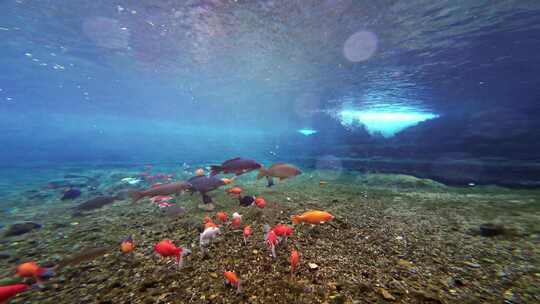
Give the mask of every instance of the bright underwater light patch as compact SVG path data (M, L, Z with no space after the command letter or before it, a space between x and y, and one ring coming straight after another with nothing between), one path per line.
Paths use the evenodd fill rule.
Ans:
M304 128L306 129L302 129L298 130L298 132L306 136L309 136L314 134L318 132L317 130L310 129Z
M346 126L351 126L356 121L357 121L364 125L368 132L373 135L374 134L379 133L386 137L392 137L397 133L407 128L415 125L421 122L439 117L439 115L431 113L413 112L408 111L404 112L381 112L359 111L345 110L340 113L341 123Z

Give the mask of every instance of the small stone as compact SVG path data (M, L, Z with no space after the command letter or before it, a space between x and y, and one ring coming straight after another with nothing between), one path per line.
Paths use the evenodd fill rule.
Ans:
M72 226L80 225L79 224L79 222L74 222L70 223Z
M318 265L314 263L308 263L308 266L310 270L316 270L318 269Z
M35 229L38 229L42 227L41 225L33 222L24 222L22 223L17 223L12 225L8 227L6 232L4 234L6 237L22 235Z
M509 289L505 291L503 296L506 301L512 301L514 299L514 295L512 289Z
M334 294L329 297L331 301L332 304L341 304L345 303L346 299L345 296L338 294Z
M382 288L379 289L379 290L384 299L391 301L395 301L396 300L394 296L391 296L393 295L389 293L386 289Z
M0 252L0 260L3 259L7 259L11 257L10 253L8 252L2 251L4 252Z
M400 266L408 268L412 267L413 265L412 263L406 260L400 259L399 258L398 265Z
M487 237L491 237L504 234L505 230L504 226L499 224L487 223L480 225L479 229L480 233L480 235Z
M480 268L481 266L480 264L466 261L467 262L464 262L465 265L472 268Z
M213 211L215 209L215 205L211 203L207 203L209 204L199 204L198 207L200 210L205 211Z
M495 261L491 259L485 258L483 258L482 261L486 263L493 264L495 263Z
M255 255L258 254L258 250L255 249L251 252Z
M214 272L213 272L209 275L213 278L218 278L218 274Z

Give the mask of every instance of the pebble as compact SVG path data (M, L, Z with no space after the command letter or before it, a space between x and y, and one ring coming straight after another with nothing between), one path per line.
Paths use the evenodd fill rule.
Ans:
M314 270L318 269L318 265L314 263L308 263L308 267L312 270Z
M505 230L504 226L499 224L487 223L480 225L479 229L480 233L480 235L487 237L491 237L504 234Z
M70 223L72 226L80 225L79 224L79 222L74 222Z
M211 211L215 210L215 205L211 203L207 204L199 204L198 207L200 210L205 211Z
M32 222L22 222L24 223L19 223L13 224L9 226L4 234L5 237L16 236L21 235L29 232L35 229L40 229L42 226L39 224Z
M513 289L509 289L505 291L503 296L506 301L508 301L512 302L512 301L514 298L514 294L512 290Z
M255 255L258 254L258 250L255 249L251 252Z
M214 272L209 275L213 278L218 278L218 274Z
M379 289L379 290L384 299L392 301L395 301L396 300L394 296L391 296L393 295L389 293L386 289L382 288Z
M480 268L481 266L480 264L466 261L467 262L464 262L465 265L470 267L473 268Z
M399 259L398 264L398 265L409 268L413 266L411 262L401 259Z

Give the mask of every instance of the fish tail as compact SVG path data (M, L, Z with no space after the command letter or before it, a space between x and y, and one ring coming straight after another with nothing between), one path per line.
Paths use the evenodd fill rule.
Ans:
M257 180L261 179L263 177L268 175L268 171L264 168L265 167L261 165L261 168L260 166L259 172L257 176Z
M143 193L139 191L133 190L131 191L129 191L129 196L132 200L132 203L135 203L144 197Z
M212 203L212 198L205 193L204 194L200 194L202 195L203 203L206 204Z
M37 276L41 279L46 279L51 277L54 276L55 272L54 273L54 268L50 267L51 268L43 268L40 272L39 276Z
M299 224L301 220L300 216L296 215L293 215L291 219L292 219L293 224Z
M239 280L237 284L237 293L242 293L241 281Z
M268 181L267 187L272 187L274 184L273 178L271 176L267 176L267 183Z
M213 166L209 166L211 167L211 171L210 176L214 176L223 171L223 170L222 166L216 165L211 165Z

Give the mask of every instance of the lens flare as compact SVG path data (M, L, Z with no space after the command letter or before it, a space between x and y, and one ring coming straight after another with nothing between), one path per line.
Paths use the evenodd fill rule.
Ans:
M345 56L349 61L354 62L358 62L368 60L374 54L377 49L378 41L377 36L373 33L369 31L359 31L349 37L345 42L343 51Z

